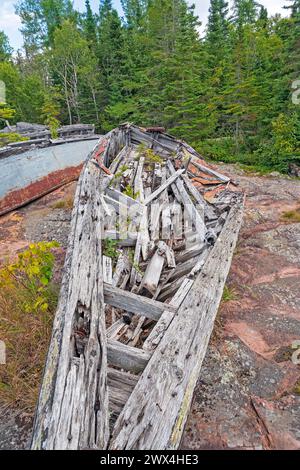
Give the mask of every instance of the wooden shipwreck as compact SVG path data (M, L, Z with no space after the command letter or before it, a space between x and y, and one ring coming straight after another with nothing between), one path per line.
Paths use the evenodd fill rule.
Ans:
M146 129L124 124L101 139L86 161L77 187L63 281L36 414L31 449L174 449L178 448L217 312L239 232L243 211L243 194L233 190L230 179L209 167L191 147L156 128Z

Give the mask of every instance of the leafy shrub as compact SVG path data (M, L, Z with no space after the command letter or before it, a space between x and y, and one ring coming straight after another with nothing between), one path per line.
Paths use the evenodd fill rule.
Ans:
M0 148L5 146L9 144L9 143L25 141L29 140L28 138L24 137L17 133L1 133L0 136Z
M53 315L57 306L58 288L52 281L55 257L52 249L60 245L56 242L42 242L30 245L28 249L18 255L16 262L3 266L0 271L0 339L5 342L7 354L6 364L0 366L0 399L8 403L29 411L33 410L37 400L39 387L52 327Z

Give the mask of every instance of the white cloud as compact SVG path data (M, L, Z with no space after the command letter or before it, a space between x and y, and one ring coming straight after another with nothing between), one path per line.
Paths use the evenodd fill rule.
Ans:
M19 30L21 25L20 18L15 14L15 10L14 6L15 0L1 0L0 19L0 30L5 32L9 38L11 46L18 50L22 45L22 36Z
M202 23L202 29L206 25L208 16L208 12L210 3L210 0L188 0L188 4L194 4L196 8L195 7L195 11L199 18ZM274 15L279 12L282 16L287 16L287 10L283 8L284 0L261 0L258 4L264 5L268 10L269 15ZM233 0L229 0L229 5L231 8L233 4Z

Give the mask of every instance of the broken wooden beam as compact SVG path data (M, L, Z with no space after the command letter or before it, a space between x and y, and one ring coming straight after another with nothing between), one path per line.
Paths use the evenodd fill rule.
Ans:
M163 184L155 191L149 196L145 199L145 205L147 205L156 198L173 183L174 183L179 176L185 172L185 169L180 169L167 179L165 183Z
M126 345L120 342L110 339L112 340L108 340L107 351L107 359L109 364L118 368L129 371L133 373L139 373L143 371L152 355L140 349Z
M159 302L140 295L135 294L131 292L120 289L104 283L104 299L105 303L117 308L124 310L131 313L142 315L146 317L157 321L160 317L162 313L166 310L173 312L175 311L174 307L163 304Z

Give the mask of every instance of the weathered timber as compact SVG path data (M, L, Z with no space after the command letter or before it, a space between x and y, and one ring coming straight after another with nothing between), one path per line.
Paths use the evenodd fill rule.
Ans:
M155 191L149 196L145 199L145 205L147 205L156 198L173 183L174 183L179 176L185 172L184 168L180 170L177 170L174 175L170 176L163 185L162 185Z
M110 305L114 307L122 309L128 312L138 314L154 320L158 320L165 309L174 312L174 308L143 296L132 293L119 288L104 284L104 299L105 303Z
M134 390L128 400L116 423L109 449L176 449L180 442L196 383L206 351L227 276L242 219L242 202L231 209L223 230L188 295L175 315L157 348L154 352Z
M112 260L110 257L104 256L103 257L103 282L108 284L112 284Z
M157 249L148 264L140 287L141 292L145 288L150 294L154 295L158 285L164 264L166 260L166 256L165 243L163 242L159 242L157 248Z
M160 342L165 332L173 319L175 314L169 311L170 310L165 310L161 316L159 320L152 330L150 334L145 341L143 347L144 350L149 352L154 351ZM175 307L177 310L189 292L194 282L193 280L189 279L184 279L176 293L172 299L169 305Z
M75 199L69 247L65 264L66 268L57 312L55 317L52 337L35 419L32 443L32 449L64 449L105 448L109 438L108 409L106 337L103 293L101 243L100 237L102 220L101 199L99 189L103 184L100 170L89 161L82 174ZM80 344L76 328L82 328L83 339Z
M184 205L184 208L189 219L190 226L194 225L197 232L204 242L206 232L206 228L204 222L204 218L201 209L201 215L200 213L185 189L184 184L181 178L176 180L174 184L176 185L181 200ZM171 161L167 161L167 165L171 175L175 175L175 170L173 165Z
M111 283L113 287L117 287L120 281L122 275L124 271L129 271L130 265L128 258L124 255L120 254L116 265L112 280L112 283Z
M35 425L35 431L32 448L57 449L108 448L110 431L112 449L173 449L178 447L193 391L202 363L225 281L240 224L242 200L240 194L230 192L222 180L207 171L195 189L188 175L193 168L192 159L200 156L185 143L165 134L150 132L125 123L102 138L85 165L76 194L69 248L66 257L65 276L48 357ZM119 256L113 273L113 259L101 254L102 237L117 239ZM140 156L136 145L143 143L163 159L158 163L150 162L146 155ZM221 185L211 205L204 199L205 185L210 190L215 180ZM136 200L127 196L129 186L134 190ZM182 170L175 171L180 163Z
M151 356L150 354L143 350L126 345L118 341L113 340L109 340L107 347L107 355L108 363L113 366L129 371L133 373L139 373L143 371L149 360Z

